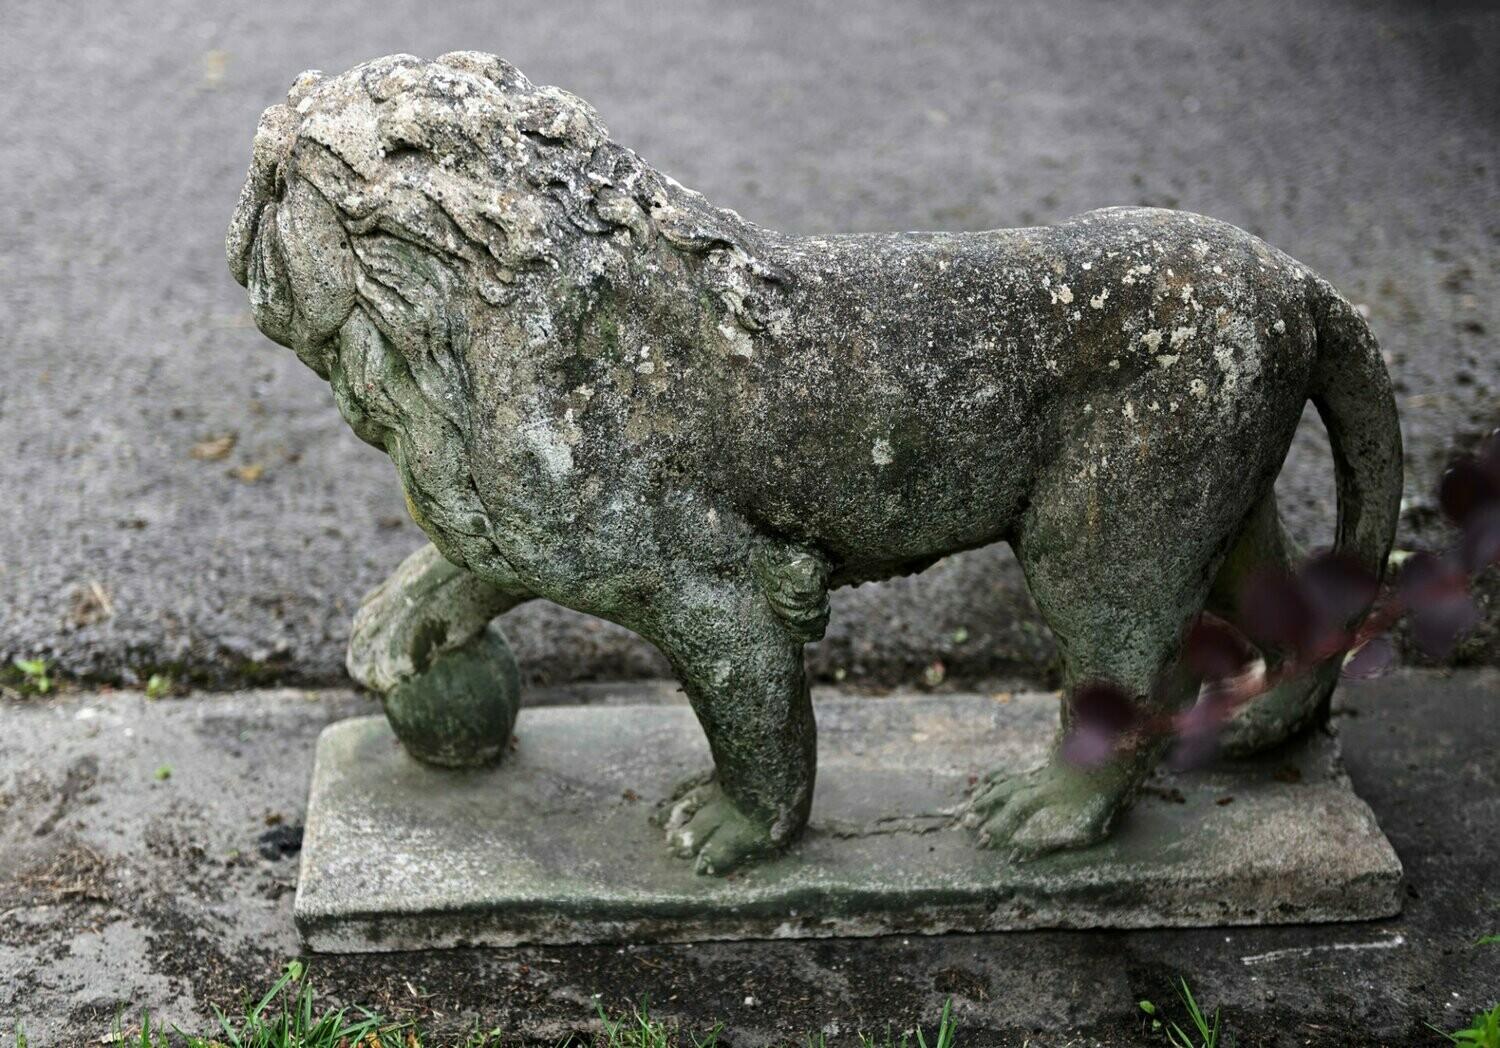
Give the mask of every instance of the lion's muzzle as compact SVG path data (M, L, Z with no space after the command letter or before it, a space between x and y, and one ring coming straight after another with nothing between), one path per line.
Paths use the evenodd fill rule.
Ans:
M274 198L279 167L295 136L296 113L286 105L276 105L264 110L253 142L251 163L226 235L226 255L230 270L236 281L243 286L247 284L251 253L257 231L259 217L264 206Z

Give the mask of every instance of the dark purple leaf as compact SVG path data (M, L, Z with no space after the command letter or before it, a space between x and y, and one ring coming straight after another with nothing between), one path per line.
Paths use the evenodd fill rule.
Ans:
M1217 732L1193 737L1180 737L1172 746L1165 759L1168 768L1174 771L1187 771L1201 767L1209 763L1216 757L1219 748Z
M1205 689L1194 704L1174 717L1174 727L1181 736L1217 732L1233 713L1235 708L1235 693L1231 690Z
M1478 509L1500 503L1500 486L1477 457L1466 455L1456 460L1443 475L1439 488L1439 502L1445 514L1454 522L1463 525Z
M1310 647L1316 639L1318 617L1300 581L1284 573L1262 573L1251 577L1241 594L1240 620L1248 635L1264 648L1299 651Z
M1394 659L1394 648L1388 637L1382 635L1374 638L1363 645L1352 654L1343 665L1341 672L1344 678L1354 680L1369 680L1380 676L1388 669Z
M1378 586L1375 576L1357 560L1345 554L1329 552L1314 557L1302 569L1300 574L1304 590L1326 629L1342 630L1357 616L1365 612L1376 597Z
M1444 581L1455 569L1436 554L1422 550L1401 561L1401 572L1397 577L1397 593L1406 604L1421 599L1423 594L1435 586L1443 585Z
M1114 753L1119 739L1119 735L1084 726L1071 730L1063 740L1059 752L1064 760L1078 767L1096 767L1107 762Z
M1114 753L1122 737L1138 724L1138 716L1135 705L1124 690L1110 682L1097 680L1085 682L1074 689L1068 700L1070 713L1068 733L1061 746L1060 753L1064 759L1076 765L1091 767L1107 761Z
M1465 524L1460 548L1465 567L1472 573L1478 573L1494 563L1500 562L1500 503L1478 509Z
M1413 612L1411 626L1413 638L1426 653L1435 658L1445 657L1452 649L1459 637L1473 628L1481 617L1468 592L1458 592L1427 603Z
M1183 656L1188 666L1204 679L1217 680L1237 674L1254 656L1243 636L1229 624L1214 616L1204 613L1194 622L1184 643Z
M1221 721L1214 717L1192 717L1198 707L1179 718L1178 734L1166 758L1169 768L1180 771L1199 767L1211 761L1218 753Z
M1220 731L1233 712L1230 693L1205 690L1194 705L1172 719L1177 738L1167 758L1168 765L1175 770L1184 770L1205 764L1217 754Z
M1080 684L1069 698L1072 724L1077 728L1097 731L1113 736L1122 735L1136 725L1137 711L1130 697L1122 688L1107 681L1095 680Z
M1478 620L1478 613L1469 594L1467 577L1460 567L1448 560L1424 551L1407 558L1398 581L1398 594L1410 610L1413 639L1430 655L1440 658L1449 652L1460 634L1471 628Z

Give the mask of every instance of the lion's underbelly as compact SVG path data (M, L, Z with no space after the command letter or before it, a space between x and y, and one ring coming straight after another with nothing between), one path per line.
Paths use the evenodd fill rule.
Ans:
M852 427L810 424L802 413L802 432L790 424L765 433L769 439L744 457L736 468L735 484L749 515L771 531L815 544L860 578L875 578L911 570L908 565L1003 539L1010 533L1024 504L1036 453L1035 433L1025 427L1005 427L999 417L916 411L904 416L858 413L868 423Z

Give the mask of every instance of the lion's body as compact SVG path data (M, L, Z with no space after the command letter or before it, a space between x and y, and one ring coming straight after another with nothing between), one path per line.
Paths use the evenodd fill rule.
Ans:
M759 331L703 334L699 318L628 330L605 353L580 352L580 342L543 347L527 363L532 373L570 376L526 418L515 418L511 390L476 383L475 418L507 420L494 430L479 423L472 474L496 479L476 492L501 520L523 505L529 523L589 534L638 554L649 572L661 551L639 541L639 518L610 508L675 484L705 515L734 509L750 527L823 551L835 585L909 572L959 550L1015 538L1037 485L1052 482L1060 462L1075 464L1095 504L1078 525L1120 534L1109 477L1150 491L1153 510L1191 511L1207 544L1223 546L1274 478L1310 391L1316 348L1312 303L1317 281L1294 262L1232 226L1177 212L1117 208L1048 228L951 235L784 238L770 246L787 288L778 304L784 315ZM580 311L580 331L620 322L597 307ZM508 355L497 363L477 358L470 373L511 372L517 362ZM940 312L916 308L918 293L946 304Z
M788 331L745 363L746 376L722 405L731 464L723 483L736 485L747 512L773 530L817 544L835 555L835 577L869 578L962 549L1016 536L1024 509L1060 463L1072 459L1089 472L1078 482L1103 494L1116 472L1150 483L1165 506L1188 477L1217 531L1232 530L1275 475L1308 395L1315 347L1306 276L1294 263L1233 227L1181 213L1125 209L1093 213L1057 227L975 234L798 239L785 268L803 275ZM1109 505L1102 504L1079 525L1108 528ZM942 303L942 309L921 308L921 295Z
M294 89L294 108L269 109L230 242L231 264L250 287L261 326L331 380L339 407L359 434L395 459L413 514L445 557L512 602L537 596L619 621L662 646L689 690L713 745L722 785L684 800L674 841L718 869L794 836L810 804L814 745L799 646L822 632L828 588L917 570L952 552L1006 539L1016 548L1041 610L1059 636L1072 680L1104 676L1145 697L1170 669L1183 624L1206 605L1232 549L1281 566L1289 557L1270 490L1307 400L1319 403L1341 460L1341 545L1378 570L1388 549L1399 490L1399 434L1375 343L1348 303L1297 263L1235 227L1187 213L1125 208L1093 212L1053 227L975 233L792 237L761 229L707 204L610 142L586 106L486 56L459 54L429 65L399 56ZM1055 768L991 795L986 835L1035 849L1083 843L1102 834L1156 757L1143 751L1101 778L1081 780ZM1288 720L1302 718L1319 694L1287 693ZM726 825L717 854L702 842Z

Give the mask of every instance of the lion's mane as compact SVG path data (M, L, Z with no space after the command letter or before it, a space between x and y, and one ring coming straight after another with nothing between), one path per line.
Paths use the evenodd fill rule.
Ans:
M741 347L780 313L778 289L790 279L763 259L770 235L657 172L629 149L613 143L592 107L562 89L534 85L508 63L488 54L455 51L429 63L405 54L376 59L332 78L305 72L292 86L286 103L265 110L256 135L251 167L225 242L232 273L247 287L262 331L289 346L332 385L335 398L357 435L389 452L402 477L409 505L452 561L479 566L493 551L466 447L473 431L473 354L499 355L507 364L530 350L541 356L563 353L598 280L632 281L632 260L645 263L637 286L680 303L708 303L710 336ZM293 272L298 237L349 248L320 254L323 273ZM521 388L516 396L533 402L541 391Z
M452 293L467 287L493 307L527 297L527 284L567 269L581 238L629 232L629 250L671 249L702 256L705 285L723 301L725 312L747 331L758 329L757 292L785 277L761 259L760 230L657 172L632 151L614 143L591 105L559 88L535 84L495 55L456 51L429 62L404 54L375 59L333 78L305 72L292 87L286 104L266 110L257 133L252 165L227 241L231 269L244 283L259 214L290 177L302 177L334 208L354 250L357 299L404 351L409 333L431 340L435 312L453 311Z

